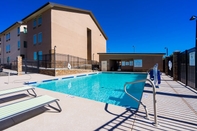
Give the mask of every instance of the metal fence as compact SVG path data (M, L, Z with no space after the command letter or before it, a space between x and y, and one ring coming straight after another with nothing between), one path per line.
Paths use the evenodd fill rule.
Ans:
M74 56L65 54L45 54L41 55L38 55L37 60L24 60L22 61L22 65L23 71L28 72L34 73L38 73L39 71L39 69L68 69L68 65L70 64L71 65L71 69L77 69L94 70L98 70L99 68L99 62L93 60L89 60Z
M44 55L39 55L38 59L39 61L39 67L46 68L68 68L69 63L70 64L72 69L88 69L92 70L93 68L98 67L99 69L99 62L93 60L89 60L82 58L70 55L64 54L46 54Z
M179 57L178 60L179 69L178 74L179 72L178 76L178 80L185 84L186 85L190 86L191 87L196 88L195 85L195 58L194 60L195 56L195 48L191 48L193 49L190 49L180 53L178 57Z

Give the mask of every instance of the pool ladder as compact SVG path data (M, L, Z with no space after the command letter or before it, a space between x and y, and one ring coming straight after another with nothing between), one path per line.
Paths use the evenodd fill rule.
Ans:
M144 107L146 114L146 118L149 119L148 112L148 110L144 104L139 100L127 92L127 88L125 87L129 84L133 84L143 82L149 81L153 88L153 99L154 113L154 124L157 128L158 125L157 118L156 103L156 90L155 86L151 80L149 79L143 79L141 80L140 80L132 82L126 82L124 86L124 90L127 95L128 95Z

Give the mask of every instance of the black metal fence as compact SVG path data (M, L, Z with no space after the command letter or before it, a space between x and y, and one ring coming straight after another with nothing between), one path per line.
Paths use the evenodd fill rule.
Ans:
M68 65L71 65L71 68L74 69L89 69L91 70L94 66L99 65L99 62L93 60L89 60L82 58L70 55L64 54L46 54L44 55L39 55L39 67L48 68L68 68Z
M180 53L178 57L179 57L178 60L179 69L178 74L179 72L178 76L178 80L185 84L186 85L190 86L191 87L196 88L195 85L195 76L196 78L195 73L195 48L191 48L193 49L190 49Z
M39 71L39 69L68 69L70 65L71 69L76 69L93 70L98 70L99 68L99 62L93 60L89 60L74 56L65 54L45 54L43 55L38 55L37 60L23 60L22 64L23 70L23 71L27 72L38 73Z

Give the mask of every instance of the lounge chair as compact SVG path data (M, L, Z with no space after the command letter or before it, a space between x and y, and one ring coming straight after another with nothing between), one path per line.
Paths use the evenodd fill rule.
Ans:
M0 121L4 121L5 120L13 117L24 113L38 108L41 107L48 105L50 107L58 111L59 112L63 111L62 110L60 106L57 101L58 101L58 99L45 95L43 96L41 96L33 98L26 100L11 104L0 107ZM56 102L56 103L58 107L59 108L56 108L48 104L53 103L51 102Z
M35 97L37 96L34 90L35 88L31 86L22 86L24 87L15 88L4 90L0 90L0 96L1 96L5 95L19 92L26 91L31 95ZM32 90L33 94L30 93L29 90Z

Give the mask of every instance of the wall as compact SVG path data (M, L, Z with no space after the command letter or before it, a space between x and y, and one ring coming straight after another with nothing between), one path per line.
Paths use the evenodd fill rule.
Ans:
M27 39L27 55L28 59L32 59L34 58L33 55L34 52L42 51L42 54L49 54L49 53L51 50L51 10L47 10L41 14L36 15L33 19L30 19L27 23L28 30ZM41 43L33 44L33 35L36 34L37 34L37 41L38 39L38 33L39 33L42 32L42 41ZM42 17L42 23L39 27L37 24L36 28L33 28L33 21L34 19L39 17L41 15ZM37 20L38 22L38 19Z
M70 11L52 9L51 18L52 16L52 47L56 46L57 48L56 49L57 53L66 54L67 54L87 59L87 28L91 30L92 34L92 60L99 60L99 57L97 53L102 52L106 52L106 40L89 14L85 14L73 12L68 12ZM94 53L94 57L93 59L93 55Z
M69 70L68 69L62 70L56 70L52 69L54 70L46 69L40 69L39 72L41 74L49 75L54 76L69 75L75 74L84 73L92 72L92 70L81 70L77 69L79 70L75 69Z
M141 72L141 71L145 72L151 68L152 68L157 62L159 66L158 67L160 71L163 71L163 63L162 59L163 55L162 54L156 55L158 54L113 54L109 55L105 54L100 54L99 59L100 62L106 60L108 61L108 65L107 70L110 71L111 69L110 60L120 60L124 61L127 60L142 59L142 67L133 67L133 71L136 72Z

